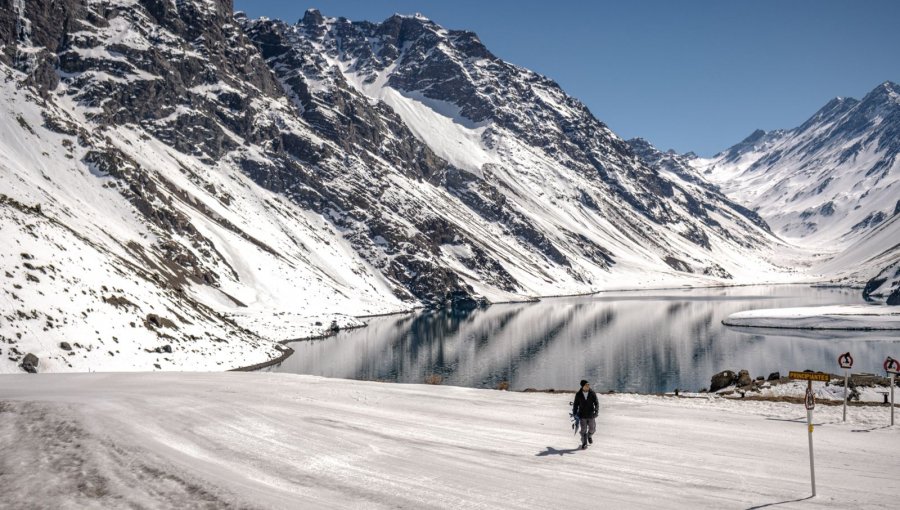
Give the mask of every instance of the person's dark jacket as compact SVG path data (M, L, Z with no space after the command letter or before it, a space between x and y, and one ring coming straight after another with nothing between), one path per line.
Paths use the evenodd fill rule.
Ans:
M593 390L589 390L587 398L585 398L583 392L579 389L576 394L574 401L572 414L584 419L597 417L599 413L599 403L597 395Z

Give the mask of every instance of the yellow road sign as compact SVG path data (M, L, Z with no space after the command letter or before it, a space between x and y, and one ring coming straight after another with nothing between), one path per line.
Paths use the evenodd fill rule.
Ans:
M789 379L801 380L818 381L826 382L830 381L830 375L825 373L817 372L800 372L793 371L789 372Z

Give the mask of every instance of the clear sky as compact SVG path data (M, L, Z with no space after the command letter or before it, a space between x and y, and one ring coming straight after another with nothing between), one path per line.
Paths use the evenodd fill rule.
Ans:
M584 102L597 117L625 139L641 135L659 148L710 155L737 143L754 130L797 127L835 95L860 98L886 79L900 83L900 0L835 1L831 0L759 0L739 2L730 0L656 1L418 0L235 0L235 9L245 11L251 17L267 16L295 23L309 6L317 8L326 16L343 16L353 20L381 21L395 13L421 13L447 28L473 30L496 56L546 75L561 85L566 92Z

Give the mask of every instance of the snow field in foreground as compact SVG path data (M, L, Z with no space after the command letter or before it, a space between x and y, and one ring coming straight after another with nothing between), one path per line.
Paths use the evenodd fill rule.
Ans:
M720 398L682 399L633 395L600 395L601 411L593 447L579 452L568 418L570 395L522 393L438 386L389 384L270 373L156 373L152 374L79 374L13 375L0 377L0 484L5 489L0 508L118 508L136 505L152 508L565 508L569 507L644 508L647 504L668 508L745 508L806 498L810 494L805 411L801 406L783 403L735 402ZM818 407L814 418L818 498L783 504L781 508L894 508L900 463L900 427L889 428L886 408L852 408L846 424L840 422L840 407Z

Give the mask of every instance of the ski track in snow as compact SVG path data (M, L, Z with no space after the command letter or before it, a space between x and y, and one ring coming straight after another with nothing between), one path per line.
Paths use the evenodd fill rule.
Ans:
M895 508L900 462L900 427L889 428L886 407L851 408L847 424L840 422L841 407L818 407L814 418L818 497L810 499L805 410L799 405L706 398L680 399L634 395L600 395L601 413L593 447L579 451L567 417L571 395L519 393L437 386L387 384L268 373L159 374L74 374L2 376L0 396L0 484L5 488L0 508L549 508L572 507L638 508L749 508L775 504L779 508Z

